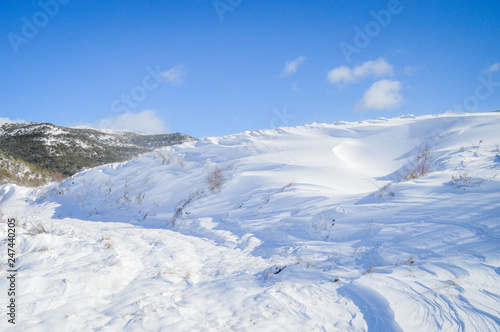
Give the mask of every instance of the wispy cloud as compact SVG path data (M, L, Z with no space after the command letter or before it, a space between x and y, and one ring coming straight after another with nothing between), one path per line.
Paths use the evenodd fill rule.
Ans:
M400 92L401 88L401 82L390 80L381 80L372 84L372 86L366 91L361 100L356 103L355 109L356 111L367 110L380 110L384 109L389 110L400 106L403 101L403 97Z
M488 68L483 71L486 73L491 73L496 72L500 70L500 63L496 63L494 64Z
M187 72L184 65L182 64L177 64L177 65L173 67L166 71L162 72L161 73L162 78L167 82L173 85L180 85L180 84L184 83L184 81L183 77L186 76Z
M138 113L128 112L116 116L112 116L102 119L97 123L96 127L102 129L125 130L140 132L151 134L156 134L165 133L166 129L164 123L158 116L155 111L150 110L146 110Z
M296 71L297 73L298 68L307 58L304 56L300 56L294 60L290 61L288 61L285 63L285 67L281 75L281 77L288 76L294 74Z
M410 76L415 74L419 72L425 68L425 65L419 65L415 66L409 66L404 68L404 72L405 74Z
M327 79L330 83L335 84L344 85L358 82L367 77L374 77L393 76L393 66L387 63L382 57L378 59L373 61L368 61L360 65L353 68L352 69L346 66L342 66L335 68L328 72Z
M12 120L8 118L6 118L0 117L0 124L9 123L19 123L26 122L26 121L19 119Z

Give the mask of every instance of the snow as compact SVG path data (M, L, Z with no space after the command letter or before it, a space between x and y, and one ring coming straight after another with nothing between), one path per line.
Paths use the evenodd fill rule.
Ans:
M65 131L55 126L50 124L40 123L22 123L27 126L23 126L15 129L5 130L4 126L0 126L0 136L8 136L27 135L41 132L45 132L48 135L57 136L62 135L66 133ZM16 127L20 124L16 123L12 124L4 124L8 127L12 127L12 126Z
M79 173L61 184L31 189L6 184L0 191L2 240L7 237L6 217L18 218L18 321L15 327L0 318L0 330L139 331L500 331L500 181L500 114L448 114L418 117L381 118L355 123L316 124L214 137L161 149L124 163L106 165ZM429 175L407 181L397 181L407 170L415 168L415 157L423 146L428 146L432 156ZM204 179L217 167L225 177L220 189L211 189ZM0 289L7 289L6 268L1 267ZM6 241L0 243L2 262L7 261Z

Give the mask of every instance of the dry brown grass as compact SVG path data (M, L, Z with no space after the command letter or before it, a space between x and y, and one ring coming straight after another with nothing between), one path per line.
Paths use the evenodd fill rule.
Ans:
M217 192L221 190L223 182L226 180L221 169L217 166L207 175L206 180L206 182L209 186L212 191Z
M410 180L423 177L429 173L431 161L432 160L431 151L427 144L422 144L419 148L418 152L415 158L415 164L413 168L407 169L405 173L401 176L397 175L399 181L406 180Z

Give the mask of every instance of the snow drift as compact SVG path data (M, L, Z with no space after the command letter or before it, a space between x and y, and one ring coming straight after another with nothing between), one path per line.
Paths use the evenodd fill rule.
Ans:
M217 138L209 138L161 149L125 163L110 164L81 172L57 186L34 190L4 185L0 199L4 216L15 215L19 222L19 290L20 320L17 328L42 331L55 328L63 330L200 331L230 330L247 331L442 331L494 331L500 329L500 177L500 113L381 118L357 123L313 124L299 127L251 132ZM408 176L422 161L417 157L423 149L428 149L428 174L422 177ZM215 172L219 174L217 185L207 180ZM0 255L6 256L6 243L1 242ZM11 329L2 319L1 330Z

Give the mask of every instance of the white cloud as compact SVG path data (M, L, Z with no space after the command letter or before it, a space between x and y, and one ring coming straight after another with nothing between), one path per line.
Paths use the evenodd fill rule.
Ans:
M342 66L335 68L328 72L327 76L327 80L331 83L344 84L356 83L365 78L370 76L375 77L389 76L393 75L393 66L387 63L382 57L378 59L373 61L367 61L361 65L357 66L352 69L346 66Z
M410 75L410 76L419 72L425 68L425 65L419 65L415 66L409 66L404 68L404 72L406 75Z
M27 122L25 121L20 119L12 120L8 118L6 118L0 117L0 124L9 123L18 123Z
M183 83L184 83L183 77L187 74L187 73L183 64L177 64L177 65L166 71L162 72L161 73L162 78L169 83L173 85L179 85Z
M156 111L146 110L139 113L128 112L115 116L111 116L103 119L98 122L97 127L101 129L126 130L146 133L151 134L156 134L165 133L166 129L162 120L157 116Z
M484 70L484 72L489 73L491 73L496 72L500 70L500 63L496 63L494 64L488 68Z
M403 98L402 94L400 94L401 86L401 82L397 81L387 80L381 80L372 84L372 86L366 91L361 100L356 103L355 110L380 110L385 109L389 110L398 107L402 104Z
M288 61L285 63L285 67L281 75L281 77L282 77L294 74L298 69L298 68L307 58L304 56L300 56L294 60L290 61Z

